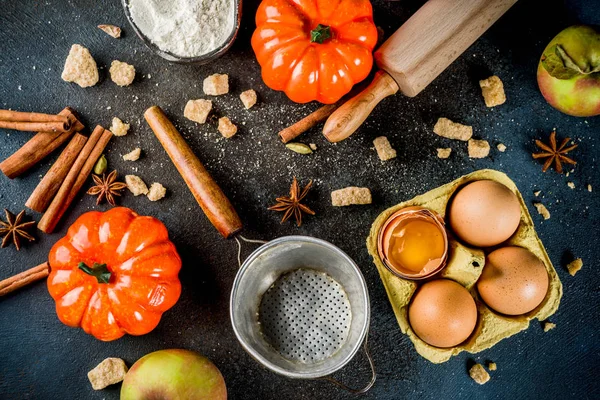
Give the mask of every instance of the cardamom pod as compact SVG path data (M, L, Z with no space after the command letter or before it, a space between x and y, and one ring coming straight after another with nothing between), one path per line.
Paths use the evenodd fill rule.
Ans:
M290 150L300 154L309 154L313 153L312 149L307 145L302 143L293 142L291 143L286 144L286 147Z
M103 174L106 170L108 165L108 163L104 154L98 159L98 160L95 165L93 170L94 174L99 175Z

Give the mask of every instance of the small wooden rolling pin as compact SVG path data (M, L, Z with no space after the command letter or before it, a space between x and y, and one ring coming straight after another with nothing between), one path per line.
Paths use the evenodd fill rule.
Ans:
M518 0L429 0L384 43L374 54L379 69L373 81L365 90L345 103L331 115L324 126L323 133L330 142L338 142L345 139L357 130L378 103L385 98L400 91L410 97L416 96L470 46Z
M186 183L198 203L210 221L224 238L229 238L242 230L242 223L236 211L228 199L203 165L196 156L172 123L159 106L153 106L146 110L144 115L147 122L166 151Z

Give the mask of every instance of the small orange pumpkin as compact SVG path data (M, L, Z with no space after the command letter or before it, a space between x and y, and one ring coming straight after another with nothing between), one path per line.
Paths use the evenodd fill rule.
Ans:
M372 52L376 44L378 35L373 19L373 11L369 0L263 0L259 7L256 16L257 28L252 37L252 46L262 69L262 76L266 85L275 90L284 91L291 100L300 103L304 103L314 100L328 104L336 102L356 84L366 78L370 72L373 64Z
M50 273L47 283L50 294L55 301L57 315L64 324L73 327L81 327L86 332L103 341L116 340L125 334L142 335L153 330L158 324L163 313L176 303L181 293L181 287L178 277L182 262L174 245L169 241L166 227L154 217L140 216L128 208L118 207L106 212L89 212L80 216L69 229L66 236L59 240L52 248L49 255Z

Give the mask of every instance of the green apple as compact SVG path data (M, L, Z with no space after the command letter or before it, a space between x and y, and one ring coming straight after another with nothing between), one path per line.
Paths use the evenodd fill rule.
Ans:
M120 400L176 400L227 400L227 392L224 379L218 368L207 358L191 351L176 349L170 349L153 352L139 359L129 370L124 379L120 395Z
M579 25L567 28L559 33L548 45L543 53L538 66L537 75L538 84L542 94L549 104L560 111L573 116L586 117L600 115L600 31L590 26Z

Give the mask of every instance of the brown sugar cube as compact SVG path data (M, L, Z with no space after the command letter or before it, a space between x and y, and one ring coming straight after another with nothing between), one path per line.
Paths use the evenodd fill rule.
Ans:
M331 193L332 203L333 206L366 205L372 203L372 198L371 194L370 189L366 188L354 187L347 187L347 188L336 190Z
M484 368L481 364L475 364L470 368L469 373L470 377L477 383L481 385L485 384L486 383L490 380L490 376L489 374Z
M229 92L228 74L214 74L204 79L203 84L203 90L206 95L211 95L216 96L226 94Z
M256 92L252 89L245 91L240 94L240 98L246 109L249 109L254 106L257 102L257 96Z
M140 157L141 153L141 149L139 148L135 148L134 150L122 156L123 160L126 161L137 161Z
M147 185L143 181L142 179L137 176L133 175L126 175L125 180L128 188L134 196L145 195L149 192Z
M538 213L546 220L550 219L550 213L548 210L542 203L536 202L537 203L533 203L534 207L536 208Z
M219 119L218 129L222 136L226 138L230 138L236 134L238 129L236 125L232 123L228 117L223 117Z
M497 364L494 362L489 362L487 366L490 371L496 371L497 369Z
M471 126L463 125L442 117L438 119L433 129L434 133L440 136L445 138L458 140L465 141L469 140L473 134L473 130Z
M437 151L437 157L441 159L446 159L450 157L452 149L450 148L438 148Z
M113 60L111 64L110 70L109 71L112 81L119 86L123 87L128 86L132 83L135 77L135 70L134 66L117 60Z
M66 60L61 77L65 82L74 82L83 88L93 86L99 81L99 75L97 65L88 49L78 44L74 44L71 48Z
M87 374L89 380L94 390L100 390L112 385L120 382L124 379L128 369L124 361L119 358L108 358L104 360Z
M479 83L481 88L485 103L487 107L493 107L505 103L506 99L503 84L498 76L492 76L484 80L480 80Z
M582 268L583 264L582 258L578 258L571 262L572 263L567 264L567 268L570 275L573 276Z
M392 147L388 140L386 136L381 136L374 139L373 143L377 152L378 156L382 161L386 161L391 159L396 158L397 154L396 150L392 148Z
M487 157L490 151L490 147L489 143L485 140L481 140L469 139L468 144L468 154L470 158L474 158L478 159Z
M186 105L184 111L184 117L195 122L202 124L206 122L207 118L210 113L212 109L212 101L208 100L200 99L195 100L189 100Z
M115 117L112 120L112 122L110 130L115 136L125 136L130 128L130 124L127 124L122 121L119 118Z
M147 196L150 201L157 201L165 197L166 193L166 189L162 184L155 182L151 184L148 194L147 195Z
M556 326L556 324L549 322L544 322L543 328L544 332L547 332L555 328Z

